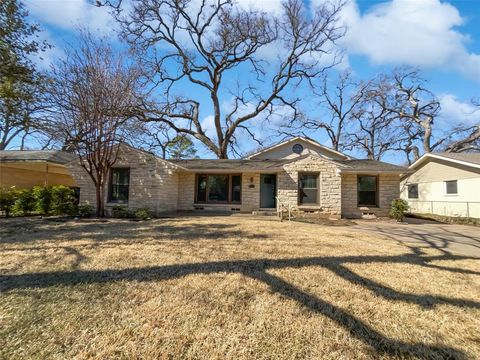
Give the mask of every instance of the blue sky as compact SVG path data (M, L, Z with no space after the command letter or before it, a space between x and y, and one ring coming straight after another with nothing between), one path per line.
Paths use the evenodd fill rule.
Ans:
M367 0L350 0L343 11L342 20L350 30L340 44L346 50L342 67L349 66L357 78L366 79L397 66L406 64L420 67L425 77L429 82L429 88L439 97L442 107L440 123L480 123L480 113L472 114L471 99L480 96L480 25L480 0L441 1L437 0L393 0L387 1ZM114 25L105 9L93 6L86 0L24 0L31 16L44 30L43 36L56 47L45 55L42 65L46 67L62 54L65 43L74 41L76 28L79 24L90 28L99 33L111 34L113 42L117 39L112 31ZM237 0L244 6L275 12L279 7L280 0ZM268 126L259 126L258 132L262 134L266 143L274 141L269 136ZM328 146L328 142L323 133L314 133L309 135ZM202 113L204 124L208 126L210 111L206 106ZM250 140L244 139L242 150L246 151L255 146ZM394 155L390 155L385 159L398 163L404 160ZM208 151L201 149L200 156L212 157ZM324 116L319 108L317 116ZM314 3L324 0L310 0Z

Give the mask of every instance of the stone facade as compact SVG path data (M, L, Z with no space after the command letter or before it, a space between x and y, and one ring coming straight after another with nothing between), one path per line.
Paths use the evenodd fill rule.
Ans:
M343 174L341 177L341 188L342 217L353 218L361 218L363 213L369 213L382 217L388 216L390 207L392 201L400 196L400 178L399 174L380 174L378 181L378 207L358 207L357 186L357 174Z
M133 209L147 207L156 214L173 211L177 211L178 185L178 175L176 166L149 153L140 150L134 149L126 145L120 145L118 156L113 168L127 167L130 169L129 192L129 199L128 204L121 204ZM79 163L75 161L66 165L69 169L72 176L80 188L80 204L89 204L95 207L96 203L96 194L93 182L87 172L83 169ZM110 212L112 207L119 204L108 202L108 191L109 177L108 177L104 196L107 213Z
M335 216L352 217L361 217L364 211L380 216L388 216L391 201L399 196L399 174L380 174L379 179L379 207L363 210L357 206L357 174L342 174L337 164L322 157L312 155L283 165L284 171L277 171L277 196L283 204L290 204L293 211L313 211ZM195 204L195 173L143 151L132 148L126 145L121 145L117 161L113 167L126 167L130 168L129 200L127 206L131 208L147 207L157 215L163 212L192 211L197 209L251 212L260 208L260 172L242 172L241 204ZM300 172L318 173L319 177L318 189L319 193L318 205L298 206L298 181ZM80 202L95 205L95 188L91 179L77 161L66 165L80 190ZM105 189L105 200L107 212L116 204L108 202L108 183Z
M284 166L285 172L278 173L278 188L277 193L280 201L285 204L290 204L293 210L300 210L305 209L323 212L333 215L340 215L341 211L341 178L337 166L331 162L315 156L313 156L294 162L288 164ZM298 181L300 172L319 173L319 201L318 206L313 206L309 205L304 207L298 205Z

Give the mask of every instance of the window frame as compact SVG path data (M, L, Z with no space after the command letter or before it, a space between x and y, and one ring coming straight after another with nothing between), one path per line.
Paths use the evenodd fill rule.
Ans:
M297 182L298 180L297 189L297 202L298 206L319 206L320 204L320 172L316 172L301 171L297 173L299 174L298 175ZM303 189L308 189L310 190L315 189L317 192L316 200L315 203L303 203L301 199L301 190ZM317 179L316 184L316 188L301 188L301 176L304 175L315 175Z
M124 204L128 204L129 200L130 184L131 167L112 167L110 170L109 182L108 189L108 203ZM128 185L126 185L128 188L127 195L127 199L125 200L112 199L113 187L113 175L115 170L127 170L128 172Z
M242 205L242 196L243 194L242 189L242 185L243 181L241 173L234 173L230 174L226 173L195 173L195 179L194 202L196 204L227 204ZM209 201L209 189L208 185L210 176L228 176L228 192L227 201ZM236 176L240 177L240 201L232 201L233 195L232 182L232 178ZM205 201L199 201L198 197L198 193L199 177L201 176L205 176L207 185L205 191Z
M419 197L419 184L417 183L413 183L411 184L407 184L407 198L410 199L418 199ZM412 186L416 186L417 191L416 192L416 197L412 197L410 193L410 187Z
M445 186L445 195L452 196L458 195L458 180L446 180L445 182L444 180ZM456 193L448 192L448 184L451 183L455 183Z
M357 189L357 207L371 207L378 208L379 206L379 200L380 196L379 195L380 191L379 186L379 178L380 178L379 174L357 174L356 191ZM376 178L375 185L376 189L375 190L375 204L360 204L360 198L359 194L361 190L359 190L359 179L362 177L374 177Z

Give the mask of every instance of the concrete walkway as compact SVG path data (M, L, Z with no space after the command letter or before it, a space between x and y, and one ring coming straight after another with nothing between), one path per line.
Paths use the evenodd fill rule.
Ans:
M449 224L445 224L432 221L409 218L407 220L408 224L400 224L392 222L369 220L356 221L357 225L350 226L349 229L371 232L402 243L404 245L417 248L420 252L422 248L434 248L446 254L459 254L476 257L480 257L480 227L464 225Z

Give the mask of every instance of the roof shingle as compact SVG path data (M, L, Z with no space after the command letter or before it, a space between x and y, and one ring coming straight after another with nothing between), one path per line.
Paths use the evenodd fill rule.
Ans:
M68 152L57 150L2 150L0 153L0 162L18 162L31 161L35 162L40 161L55 163L60 164L64 164L75 159L76 155Z
M283 165L308 157L308 156L299 157L291 159L267 160L243 159L211 159L169 160L171 162L189 170L197 170L240 171L266 171L283 170ZM381 172L404 173L411 172L408 168L383 162L372 160L328 160L338 165L341 170L345 172Z
M475 164L480 165L480 152L476 153L450 153L443 152L439 153L432 153L432 154L456 160L468 162Z
M361 159L353 159L351 160L331 160L335 163L338 164L343 172L363 172L361 171L370 172L384 172L401 173L405 173L412 172L406 167L405 167L388 163L375 160Z

